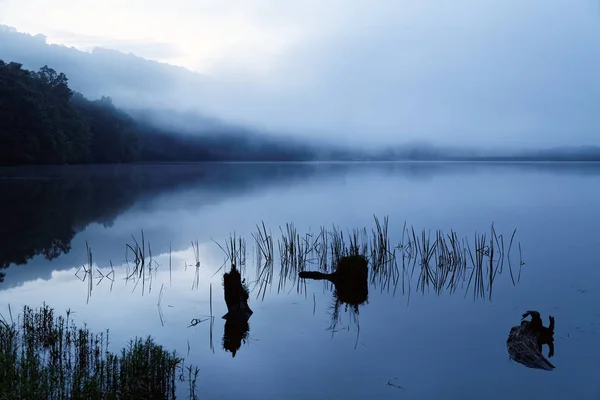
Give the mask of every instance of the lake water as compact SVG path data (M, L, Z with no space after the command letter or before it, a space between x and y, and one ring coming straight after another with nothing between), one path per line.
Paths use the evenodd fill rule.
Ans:
M600 164L375 163L267 164L199 164L0 169L0 263L5 280L0 285L0 314L28 305L36 308L45 302L60 312L72 309L75 320L98 332L111 329L111 349L116 351L132 337L151 335L161 344L199 366L198 395L205 399L311 399L315 398L442 399L600 398L597 360L600 325ZM512 233L516 232L507 262L495 277L490 295L488 275L482 277L483 293L477 291L468 274L451 284L418 286L419 275L396 265L403 278L392 278L385 286L377 279L369 285L368 301L358 307L358 315L342 305L332 327L333 286L325 281L298 281L296 271L282 275L277 244L290 222L301 236L335 226L346 234L355 228L375 229L374 214L382 222L387 215L389 238L394 247L403 239L404 223L407 230L455 233L473 243L477 234L489 233L492 225L507 249ZM234 357L222 348L226 308L223 296L222 277L225 254L220 247L234 234L246 241L246 265L242 270L251 291L249 333ZM519 324L525 310L538 310L547 326L549 314L556 317L554 371L530 369L509 359L505 343L511 327ZM252 235L262 223L272 232L275 250L272 281L263 295L257 284L257 247ZM144 284L124 280L131 268L131 251L126 257L126 245L141 240L141 231L151 248L154 271ZM95 272L91 296L81 266L87 263L86 242L92 250L94 267L108 275L114 266L114 283ZM214 317L189 328L191 320L209 317L211 304Z

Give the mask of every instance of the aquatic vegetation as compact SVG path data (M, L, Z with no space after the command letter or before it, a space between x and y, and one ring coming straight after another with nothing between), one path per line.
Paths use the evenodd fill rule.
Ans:
M495 279L507 271L514 286L520 280L523 263L521 245L517 243L519 255L518 264L511 257L516 229L506 241L504 234L498 234L493 224L488 232L474 234L473 238L461 237L453 230L448 233L441 231L417 230L404 224L401 229L393 232L398 243L393 244L387 216L381 221L374 215L375 226L369 231L365 228L344 231L334 225L330 230L322 226L317 233L310 231L301 235L293 223L289 223L279 228L281 236L276 238L263 222L252 235L255 242L253 248L256 276L252 290L258 298L263 298L275 281L275 265L279 264L276 292L284 291L289 284L294 285L297 293L306 292L306 284L297 274L310 268L322 273L332 273L341 259L350 256L363 256L369 264L369 284L375 289L395 294L399 289L410 298L412 291L431 291L439 295L446 291L454 293L461 288L465 288L465 297L470 290L474 299L485 297L491 300ZM160 266L152 257L150 242L146 241L142 230L141 241L132 236L134 243L126 245L126 281L135 280L134 290L142 281L142 295L147 282L149 294L157 270ZM244 238L233 233L222 245L213 239L225 256L223 263L212 276L216 275L228 264L235 264L240 273L244 273L247 263L248 248ZM88 265L78 269L76 276L83 269L85 273L82 282L88 277L88 302L93 288L92 280L95 275L99 283L106 277L113 284L115 280L114 267L105 275L92 267L92 254L88 245ZM192 241L192 251L195 259L191 290L198 290L200 283L200 252L198 242ZM172 280L171 246L169 248L169 280ZM514 265L518 265L518 274L514 270ZM133 255L131 268L129 255Z
M140 282L142 283L142 288L141 293L144 295L146 284L148 281L148 293L150 293L152 289L152 271L156 274L156 270L161 266L153 259L150 242L145 240L145 236L143 230L141 232L141 239L139 242L132 234L133 244L126 244L125 258L127 269L127 274L126 281L134 280L135 284L133 290L135 290ZM131 272L130 271L129 253L132 253L133 257L133 266Z
M556 367L546 359L542 353L542 346L545 344L549 346L548 358L552 358L554 354L554 332L555 320L553 316L549 316L550 325L544 328L539 312L535 311L528 311L522 315L522 321L520 325L511 328L506 344L509 355L511 359L529 368L548 370L552 370ZM531 316L531 321L523 320L529 316Z
M86 303L88 303L92 293L93 287L94 287L93 282L95 275L99 282L95 285L99 285L105 278L111 282L111 290L114 283L115 275L114 267L112 265L112 261L110 264L111 268L110 272L103 274L97 267L94 272L93 263L93 256L91 248L86 240L87 265L84 264L76 271L75 276L83 282L87 282L88 288L87 295L87 299ZM83 271L83 274L80 272Z
M430 290L439 295L446 290L453 293L461 287L466 288L465 297L470 289L474 298L487 296L491 301L494 280L507 269L513 286L520 278L520 269L523 264L521 248L519 243L519 273L516 280L510 255L516 231L513 231L509 241L505 241L503 234L498 234L493 224L489 233L475 234L474 239L460 238L454 230L448 233L438 230L433 233L422 229L418 234L414 227L403 225L398 244L394 246L389 233L389 222L387 217L381 221L374 215L375 226L370 233L365 228L344 232L335 226L329 230L322 226L318 234L299 234L293 224L287 224L279 241L268 236L264 225L254 237L264 259L274 259L273 248L263 244L278 241L280 269L277 291L284 290L288 282L293 283L300 294L305 290L305 284L297 279L301 273L311 266L317 267L318 271L325 274L333 272L343 257L362 255L369 263L369 281L372 286L382 291L392 291L394 295L399 287L408 296L414 289L423 293ZM262 296L273 281L273 263L265 263L257 266L257 296Z
M224 247L217 242L213 240L217 245L224 253L226 257L222 265L212 276L216 275L219 271L223 269L228 262L236 265L239 267L240 271L244 272L246 264L246 256L247 252L245 239L241 237L236 237L235 232L232 237L228 238L226 242Z
M255 244L250 249L256 275L250 291L244 281L242 293L254 292L257 299L265 297L267 290L272 291L275 281L277 294L291 285L299 294L307 294L307 282L304 278L325 277L325 290L334 290L333 317L332 330L334 330L340 315L340 305L344 303L358 325L356 305L365 302L370 289L395 295L401 291L409 303L412 292L433 293L439 296L445 293L453 294L464 288L465 297L471 292L474 300L487 297L491 301L494 284L499 276L508 274L514 286L520 280L523 263L521 244L515 244L516 229L506 241L504 234L498 234L493 223L488 233L476 233L471 237L460 237L457 232L418 230L404 223L400 229L394 229L392 238L388 217L381 219L374 216L374 228L358 228L345 231L334 225L329 229L322 227L315 232L300 233L292 222L278 228L281 236L277 237L262 223L256 226L256 231L251 234ZM147 285L149 294L159 265L152 257L151 247L142 230L140 241L133 237L133 243L126 245L126 282L134 279L136 288L141 281L143 295ZM240 281L246 269L248 250L246 239L234 233L221 244L213 239L224 255L223 264L217 268L212 277L218 274L227 264L233 265ZM358 257L366 263L366 271L359 285L341 285L326 277L336 272L348 257ZM88 265L82 267L85 273L83 281L88 277L88 302L93 288L91 283L94 276L101 281L106 277L114 284L114 269L102 276L98 268L93 268L91 249L88 245ZM192 241L192 253L195 260L191 289L198 290L200 286L200 249L198 241ZM165 324L161 304L165 285L163 282L158 295L157 308L161 324ZM210 286L211 316L192 319L191 327L209 319L212 327L214 320L212 313L212 286ZM511 257L512 246L518 246L518 264ZM171 246L169 245L169 281L172 280L172 267ZM358 299L364 297L364 301L349 301L353 296ZM519 265L518 275L512 265ZM276 264L279 270L275 278Z
M44 304L38 310L25 306L16 321L2 317L0 323L0 398L5 399L118 399L175 399L176 381L185 381L185 374L187 370L190 398L196 398L197 368L184 365L184 360L155 343L151 337L134 339L118 353L110 353L109 348L109 332L97 334L89 331L86 327L78 328L71 317L72 311L67 311L66 316L55 316L53 309Z

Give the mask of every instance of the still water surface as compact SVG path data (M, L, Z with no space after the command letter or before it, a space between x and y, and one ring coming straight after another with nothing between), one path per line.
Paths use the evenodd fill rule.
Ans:
M87 324L92 331L111 330L113 350L117 350L132 337L151 335L161 344L200 367L198 387L200 398L291 399L333 398L494 399L539 397L549 399L600 399L599 367L600 297L600 164L364 163L332 164L197 164L15 169L0 169L1 270L5 275L0 287L0 314L27 304L35 308L45 302L60 312L72 309L76 321ZM404 224L417 232L442 230L473 241L476 233L490 233L491 223L507 244L516 228L511 255L514 283L506 267L494 280L491 296L487 281L483 296L475 294L467 279L449 288L417 287L418 273L412 276L410 287L370 285L369 297L356 314L342 306L338 320L332 321L333 288L322 281L308 281L298 286L294 273L281 278L277 242L289 222L302 234L336 226L343 231L366 227L369 233L375 226L373 216L389 218L389 238L394 246L401 241ZM249 334L234 356L222 348L226 308L221 283L225 255L220 248L233 234L246 240L246 265L242 273L251 288ZM511 327L519 324L522 312L538 309L546 325L550 314L556 317L554 371L531 370L509 359L505 342ZM275 262L272 282L263 297L257 286L256 245L252 235L263 222L275 240ZM155 270L144 284L127 281L126 246L142 236L150 243ZM92 250L94 267L108 275L114 265L114 283L95 274L91 293L79 267L87 263L86 242ZM189 328L191 320L209 317L212 291L213 324L208 320Z

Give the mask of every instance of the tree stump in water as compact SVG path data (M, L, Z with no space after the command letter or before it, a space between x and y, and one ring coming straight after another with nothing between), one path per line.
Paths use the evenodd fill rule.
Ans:
M242 343L246 341L249 330L249 325L248 321L253 312L248 305L249 293L244 281L242 280L241 275L234 264L232 264L230 272L224 273L223 277L224 297L228 311L223 317L226 321L225 323L222 344L223 350L232 352L234 358Z
M556 367L546 359L542 353L542 346L546 343L549 347L548 357L554 356L554 317L550 316L549 319L550 323L549 327L544 327L539 312L535 311L528 311L523 315L523 319L530 315L532 320L528 321L523 320L519 326L515 326L511 328L506 344L510 358L519 363L529 368L548 370L552 370Z
M302 271L298 274L300 278L319 280L328 280L334 284L335 288L335 296L340 302L357 307L368 299L368 261L364 256L360 255L344 256L338 261L335 271L331 273L324 273L316 271Z
M235 264L232 264L230 272L224 274L223 277L224 297L228 311L223 317L224 319L231 318L244 318L248 319L253 313L248 304L249 292L243 281L239 272L236 268Z

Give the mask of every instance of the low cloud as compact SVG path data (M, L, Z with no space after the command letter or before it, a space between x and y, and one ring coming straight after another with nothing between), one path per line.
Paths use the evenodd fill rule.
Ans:
M131 53L141 57L161 61L167 61L181 57L185 54L180 49L176 44L158 41L150 38L141 38L125 39L81 34L64 31L56 30L48 33L48 42L53 43L62 44L84 50L89 51L97 47L117 50L127 54Z

